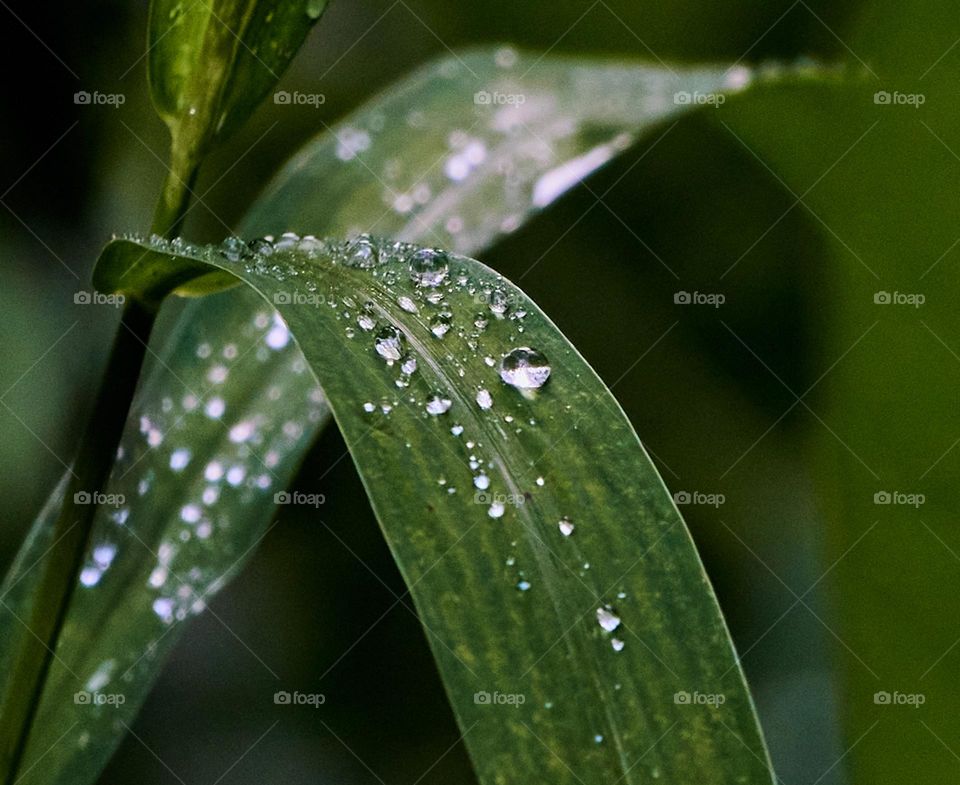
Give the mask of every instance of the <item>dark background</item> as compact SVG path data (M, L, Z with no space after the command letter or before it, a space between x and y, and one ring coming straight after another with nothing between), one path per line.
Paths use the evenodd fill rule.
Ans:
M523 284L613 388L671 488L726 494L724 507L684 509L720 597L750 679L779 774L788 785L814 784L842 754L834 710L836 652L828 632L794 597L822 575L822 521L803 454L812 419L800 406L778 421L795 399L723 326L721 318L797 390L812 384L817 302L809 273L824 255L820 231L802 210L793 210L768 231L794 201L719 122L702 112L678 125L608 194L606 204L566 231L594 201L582 187L482 258L510 277L551 248ZM467 758L419 625L409 609L393 601L404 590L337 433L325 433L296 481L300 490L327 494L322 525L291 508L238 579L213 601L214 610L256 653L256 658L209 614L194 620L102 781L202 785L224 782L439 783L471 781ZM76 441L115 325L103 310L64 306L87 280L99 249L112 232L145 230L164 174L167 133L148 102L144 63L146 3L0 3L4 35L0 135L0 336L5 357L0 373L0 495L4 511L0 563L7 564ZM204 199L212 212L195 209L187 232L194 240L217 240L234 224L274 170L306 139L360 103L420 62L461 46L505 41L533 49L687 62L850 57L840 39L863 11L857 3L542 1L451 4L440 0L334 0L280 86L327 95L321 109L279 113L270 103L206 165L200 193L242 155L242 159ZM279 714L245 703L243 685L274 683L258 657L287 680L328 694L325 710ZM671 298L678 286L648 249L678 271L684 289L727 292L723 312L677 308ZM125 94L121 109L76 107L72 93L82 89ZM596 176L591 188L602 194L642 152L642 144ZM829 620L825 582L805 600ZM719 283L720 274L747 250L735 283ZM818 782L845 782L842 763ZM636 366L637 347L656 345ZM678 323L661 339L663 321Z

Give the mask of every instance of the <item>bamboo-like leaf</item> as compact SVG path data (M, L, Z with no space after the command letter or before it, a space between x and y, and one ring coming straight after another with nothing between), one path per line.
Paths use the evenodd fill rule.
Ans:
M173 159L197 163L213 140L225 138L243 122L275 84L327 4L327 0L151 0L148 39L148 73L152 96L157 110L170 128L173 138Z
M666 782L765 783L772 779L751 701L716 602L684 523L625 416L602 382L551 322L520 290L478 262L432 249L360 238L344 244L288 237L252 251L232 237L219 250L159 241L116 240L107 247L94 274L98 289L136 294L141 272L150 286L156 270L169 270L173 283L199 262L236 275L281 312L324 391L420 614L482 783L641 783L660 776ZM258 421L240 414L227 420L239 444L258 439ZM199 521L185 518L181 531L194 536ZM215 545L220 529L213 521L209 537Z
M165 625L154 610L161 553L171 581L197 574L204 576L186 602L176 610L182 615L203 606L241 565L266 531L274 508L272 494L256 491L257 477L268 476L275 492L285 488L317 432L330 415L294 341L282 345L283 329L255 293L243 287L193 301L173 314L166 311L152 342L160 357L146 369L122 443L122 456L105 492L124 502L119 507L103 506L96 514L93 549L87 556L88 582L105 561L97 546L113 542L119 548L93 586L80 586L44 697L25 765L38 783L86 783L95 778L122 735L121 720L130 725L166 655L180 637L183 623ZM732 81L720 68L680 71L677 82L668 70L619 62L522 55L503 48L448 57L424 67L311 142L278 176L244 222L245 234L265 233L275 226L334 234L370 227L408 239L447 243L461 253L477 254L500 236L523 225L547 200L532 198L539 181L553 182L554 196L571 187L654 121L698 104L674 103L672 91L691 93L727 83L731 87L756 78L744 70ZM49 547L40 518L3 588L17 585L0 609L0 674L23 615L34 564ZM179 543L180 511L211 485L222 489L217 507L231 524L230 543L215 548L197 539ZM206 417L206 407L217 400L231 416L240 410L259 414L260 445L235 445L224 422ZM73 695L92 684L123 693L126 702L110 711L73 703ZM205 479L207 456L217 456L223 467L242 467L246 473L239 485ZM191 451L185 466L174 472L170 463L177 448ZM525 96L524 104L493 104L493 94ZM491 104L473 102L481 87L491 93ZM522 107L523 125L502 119ZM182 405L196 398L199 403L187 412ZM65 742L49 748L71 726ZM404 130L415 120L417 134Z

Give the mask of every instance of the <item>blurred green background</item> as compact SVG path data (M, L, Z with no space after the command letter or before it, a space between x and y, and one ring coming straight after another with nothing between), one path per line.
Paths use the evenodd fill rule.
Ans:
M824 312L844 304L828 271L841 262L836 241L740 140L766 137L770 163L800 195L858 135L855 110L847 117L802 92L779 103L773 93L754 111L732 106L701 112L662 137L656 132L599 174L590 187L602 194L620 178L600 207L582 187L482 258L529 291L613 388L672 490L725 495L724 505L682 507L717 590L749 678L779 776L788 785L850 782L848 748L857 738L839 727L846 677L859 646L839 637L832 575L818 583L841 551L827 548L845 517L824 497L812 459L825 426L793 396L813 385L839 353L826 349ZM253 782L410 783L470 782L469 764L411 604L393 600L404 591L338 434L326 432L303 467L297 488L327 494L321 520L289 507L244 572L211 605L250 650L209 614L194 620L102 782ZM9 78L0 94L0 250L6 266L0 293L0 492L5 512L0 561L5 566L70 454L116 325L107 310L74 307L73 292L85 286L98 251L112 232L145 230L164 174L167 133L148 102L143 57L147 3L16 4L0 8L10 46L1 53ZM940 85L951 83L960 51L950 49L958 25L887 3L568 1L450 5L439 0L335 0L279 87L327 95L321 108L263 106L248 125L208 162L197 189L205 204L193 210L187 233L196 240L220 240L280 164L304 141L422 61L464 45L505 41L531 49L684 62L797 60L936 65ZM279 713L247 698L275 683L272 669L287 683L328 695L324 708ZM955 738L927 739L932 769L956 775ZM845 424L844 437L860 444L890 413L870 408ZM725 293L722 309L677 306L672 295L678 290ZM784 174L792 153L821 145L829 137L824 162ZM74 105L77 90L125 94L121 108ZM956 195L958 164L947 155L930 166L943 174L938 193ZM912 120L887 140L907 149L922 131ZM844 217L877 222L867 201L857 201ZM896 180L874 186L895 206ZM939 239L922 253L928 264L948 245ZM842 177L830 193L835 204L847 195ZM952 94L944 87L947 120L956 117ZM957 578L954 561L943 577Z

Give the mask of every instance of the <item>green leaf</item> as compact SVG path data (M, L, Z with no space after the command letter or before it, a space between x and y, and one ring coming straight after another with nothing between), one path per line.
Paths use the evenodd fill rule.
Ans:
M148 28L148 72L152 98L158 112L170 128L173 139L173 160L196 165L214 140L222 140L242 124L276 83L327 4L324 0L152 0Z
M96 269L95 282L102 291L138 291L134 260L154 255L172 271L202 263L237 276L280 311L323 389L418 609L481 782L640 783L658 775L668 782L767 783L772 777L748 692L718 607L683 521L623 412L593 370L526 295L480 262L417 246L359 238L344 244L288 237L255 253L240 253L231 239L218 250L156 241L117 240L107 246ZM257 421L230 420L247 441L257 436Z
M295 342L279 345L283 333L254 291L239 287L162 312L151 345L159 357L146 369L121 446L124 452L105 493L125 500L121 508L105 506L97 511L93 544L118 543L117 556L94 587L81 587L70 611L66 639L61 640L25 763L38 783L92 782L125 731L114 719L131 724L165 658L183 632L183 623L163 624L152 607L160 593L150 584L163 545L176 546L168 569L208 602L247 558L267 530L274 508L272 496L256 494L255 478L269 473L275 491L286 487L316 434L330 416ZM621 62L534 56L502 49L464 53L428 64L309 143L278 176L243 224L244 234L267 233L277 226L337 235L368 227L413 240L443 242L464 254L477 254L505 233L520 227L542 208L532 197L540 180L569 161L580 161L577 177L585 177L608 157L590 151L618 150L653 122L694 105L673 103L672 91L706 90L725 81L723 69L680 70L676 81L668 70ZM218 456L223 465L245 467L246 475L237 488L222 480L218 508L231 525L230 536L216 548L195 539L179 543L180 511L207 488L204 456ZM203 409L218 398L228 412L259 413L262 445L234 445L224 421L207 419ZM73 703L73 695L100 674L105 662L114 662L103 690L121 689L127 701L110 715ZM473 94L482 87L492 93L526 95L522 126L501 121L511 108L474 103ZM19 557L29 566L44 556L45 519L40 518ZM0 639L6 642L21 626L13 614L25 613L9 596L0 610ZM185 447L197 452L181 471L170 470L171 451ZM412 209L392 209L397 198L416 193ZM578 179L553 177L558 189L575 187ZM30 576L16 571L7 578L26 588ZM259 359L264 341L273 334L267 363ZM187 412L182 404L191 394L201 402ZM150 257L142 258L135 269L145 276ZM11 649L0 649L0 672ZM93 551L87 554L87 567L98 566ZM66 742L49 748L71 726ZM198 584L186 580L195 573L204 577ZM590 83L605 85L603 91L589 90ZM417 123L417 133L407 132L408 122ZM477 161L478 143L486 153Z
M407 240L418 238L464 253L487 245L498 236L516 230L532 212L539 212L628 147L651 128L736 92L768 76L744 67L664 67L624 61L544 56L505 49L473 50L426 65L301 150L280 172L251 210L242 229L248 235L281 229L307 233L327 224L331 210L347 233L375 232ZM773 71L771 75L782 80L785 72Z

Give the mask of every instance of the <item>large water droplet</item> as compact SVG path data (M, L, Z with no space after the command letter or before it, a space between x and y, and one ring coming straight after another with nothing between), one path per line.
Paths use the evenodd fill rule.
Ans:
M500 377L506 383L518 389L536 389L542 387L548 379L552 370L547 359L540 351L527 347L519 347L511 351L501 359L500 368Z
M558 526L560 531L563 536L568 537L573 533L575 526L568 517L565 516L560 519Z
M409 266L411 277L415 282L422 286L435 287L440 285L445 279L448 273L448 257L444 252L426 248L415 251L409 258Z

